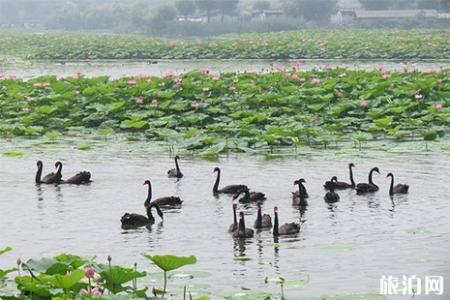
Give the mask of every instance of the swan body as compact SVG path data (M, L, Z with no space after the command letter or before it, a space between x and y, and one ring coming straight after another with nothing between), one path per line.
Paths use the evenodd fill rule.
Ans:
M243 188L233 196L233 200L237 199L243 192L244 194L245 195L238 200L238 201L242 203L254 202L258 201L262 201L266 200L265 194L260 192L249 192L249 189L245 187L246 188Z
M388 173L387 176L387 177L391 177L391 182L390 186L389 193L391 196L395 194L404 194L408 193L409 187L409 185L405 184L398 184L394 186L394 176L392 173Z
M151 205L155 205L161 207L180 206L183 202L180 197L174 196L163 197L152 200L152 186L150 180L146 180L143 185L148 185L148 194L147 199L146 199L144 204L146 207Z
M340 198L338 194L334 192L334 187L332 186L330 186L330 189L326 194L324 198L324 200L328 203L333 203L338 202Z
M305 179L301 178L301 179L295 181L294 184L299 186L299 190L295 192L292 193L292 205L297 206L307 206L308 204L307 199L306 201L307 195L306 189L303 184L304 183L306 183Z
M370 172L369 171L368 183L360 183L356 185L356 190L358 195L359 194L373 193L379 190L379 187L375 184L373 182L372 177L374 172L378 172L376 173L380 174L378 167L374 167L376 168L372 168Z
M229 233L232 233L238 229L238 225L236 213L237 204L235 203L233 203L233 222L230 226L228 230Z
M233 232L233 237L236 238L251 238L254 236L254 232L252 229L248 228L245 227L244 214L243 212L240 212L240 218L237 230Z
M220 168L216 167L213 172L217 172L217 175L215 183L213 187L213 193L216 194L235 194L244 189L248 189L249 188L245 185L229 185L224 187L220 189L217 187L219 187L221 172Z
M286 223L280 226L279 227L278 213L278 209L276 206L274 209L274 221L273 234L274 236L295 234L299 233L300 229L300 224L294 223L295 222L290 223Z
M136 228L154 224L155 223L155 219L152 214L152 208L156 208L157 212L161 219L163 219L163 214L158 205L151 205L146 208L147 212L147 216L139 215L141 214L129 213L125 213L121 218L122 227L125 228Z
M336 176L333 176L331 180L332 181L326 181L324 185L324 188L329 190L332 185L335 190L350 189L348 188L354 189L356 186L353 177L353 173L352 169L354 166L353 162L349 164L349 169L350 183L338 181Z
M175 164L176 168L172 169L171 168L168 172L168 177L173 178L182 178L184 176L179 167L178 161L180 158L177 154L175 157Z
M262 215L261 208L261 203L258 203L258 207L257 218L255 221L254 226L255 229L259 229L270 228L272 227L272 223L271 216L267 214Z

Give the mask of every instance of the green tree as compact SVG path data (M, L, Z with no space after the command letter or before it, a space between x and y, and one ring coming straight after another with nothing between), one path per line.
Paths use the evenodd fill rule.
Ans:
M218 8L218 2L222 0L195 0L195 3L199 11L205 12L207 16L207 21L209 24L211 17L212 12Z
M240 0L221 0L217 2L217 7L219 10L221 14L221 23L225 22L224 21L224 16L227 15L231 15L236 11L239 1Z
M257 0L253 5L253 9L258 11L269 10L271 7L271 2L267 0Z
M175 6L179 13L183 16L190 16L194 14L196 10L196 8L195 4L193 0L177 0L175 4Z
M173 21L176 17L176 11L174 7L169 5L163 5L159 7L150 21L152 26L157 29L162 29L165 25L168 22Z
M362 6L368 10L386 10L391 8L393 4L393 1L389 0L359 0Z
M336 7L337 1L335 0L283 0L282 4L284 10L287 15L294 17L302 17L306 20L313 21L319 23L328 23L331 15L336 11Z

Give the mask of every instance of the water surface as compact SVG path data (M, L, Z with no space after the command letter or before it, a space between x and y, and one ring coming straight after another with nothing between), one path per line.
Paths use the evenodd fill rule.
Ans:
M200 60L157 60L153 61L119 60L104 60L56 62L50 61L41 61L6 63L0 66L0 71L6 76L14 76L20 78L30 78L44 75L67 76L74 76L78 71L86 76L91 77L107 75L116 78L128 76L148 75L161 76L168 72L182 73L207 67L209 67L213 74L228 72L264 72L272 70L271 65L279 65L287 67L293 67L295 60L212 60L198 59ZM315 68L334 67L343 67L351 69L366 70L374 70L382 66L387 70L392 71L398 71L402 72L406 70L432 71L450 68L450 60L444 60L414 61L382 60L318 60L302 60L301 70L310 70Z
M305 287L286 286L287 298L331 294L360 293L377 293L381 275L414 275L418 276L437 275L446 277L447 296L435 299L446 299L449 295L450 258L448 254L450 243L450 207L448 177L450 173L449 154L401 154L364 152L348 155L322 151L281 159L268 160L259 156L231 155L222 157L216 162L205 161L195 156L182 156L181 167L185 177L178 182L167 178L166 171L174 165L168 154L147 154L145 144L125 143L118 147L113 145L80 152L69 145L36 145L26 151L25 156L17 158L0 157L0 225L2 236L0 247L10 244L15 250L0 257L0 266L12 266L18 256L24 259L55 255L63 251L83 255L97 255L100 262L111 254L115 263L132 265L136 261L140 269L156 272L139 254L143 252L198 256L198 263L183 270L207 272L204 277L193 279L194 283L208 284L204 290L213 294L215 299L224 291L240 291L248 289L279 294L279 288L274 284L265 284L265 277L282 276L292 282L308 281ZM275 244L271 233L266 231L256 234L255 238L240 243L232 239L227 230L232 220L231 198L225 196L214 198L211 191L215 178L212 169L219 165L223 172L221 185L245 183L255 190L265 192L268 199L263 206L264 212L271 213L274 206L278 206L281 223L303 221L300 235L280 238L279 244ZM153 180L154 196L179 195L184 201L182 209L165 211L164 222L158 222L149 229L122 230L119 219L124 212L144 213L143 203L147 192L143 184L145 179ZM383 174L373 177L380 187L380 192L367 196L358 196L352 191L340 191L341 200L334 206L327 205L323 199L325 193L322 187L324 180L336 174L339 179L348 181L347 165L350 161L356 163L355 178L357 182L366 182L369 168L377 165ZM69 176L83 169L92 171L94 182L88 186L35 186L33 181L38 158L44 161L44 173L49 172L57 159L64 163L63 175ZM310 196L308 209L301 215L298 209L291 206L291 191L294 191L293 180L305 177ZM385 177L388 172L393 172L398 182L406 182L411 186L409 195L396 196L393 203L388 194L389 181ZM240 205L239 210L245 211L247 225L253 225L257 208L253 205ZM1 140L0 153L17 146L20 142ZM235 259L243 256L250 258L246 261ZM175 288L177 281L169 284Z

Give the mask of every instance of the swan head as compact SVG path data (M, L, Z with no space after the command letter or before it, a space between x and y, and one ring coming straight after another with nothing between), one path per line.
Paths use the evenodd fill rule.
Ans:
M332 182L337 182L338 181L337 176L333 176L331 179Z
M38 160L37 163L37 167L42 167L43 165L42 161L40 160Z
M143 185L150 185L150 183L151 185L150 180L146 180Z
M388 173L386 177L393 177L393 174L392 173Z
M179 155L176 155L175 158L175 160L180 160L180 159Z
M373 171L378 173L379 175L380 173L379 169L380 168L376 167L372 169Z
M214 172L220 172L220 168L219 167L215 167L213 171Z
M350 163L349 166L350 167L355 167L354 163Z
M58 160L55 164L55 168L62 167L62 163L59 161Z
M278 211L278 207L276 205L274 208L274 213L277 213Z

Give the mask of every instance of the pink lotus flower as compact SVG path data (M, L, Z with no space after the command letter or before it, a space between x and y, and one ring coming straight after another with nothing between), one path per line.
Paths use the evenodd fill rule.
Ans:
M131 85L136 85L137 83L137 81L133 79L129 79L127 82L128 85L133 86Z
M212 79L215 81L219 81L220 80L220 76L218 74L216 77L215 75Z
M82 73L79 71L77 71L75 77L77 78L75 79L80 79L82 77Z
M390 78L390 74L388 73L383 73L382 76L383 79L385 80L389 78Z
M175 84L178 88L179 87L182 85L183 81L183 79L181 78L176 78L175 80Z
M314 78L310 81L315 84L321 83L321 80L318 78Z
M380 65L378 69L380 73L385 73L385 69L384 65Z
M167 71L169 72L165 72L163 75L163 76L165 79L169 79L175 76L176 75L175 72L171 71Z
M232 93L235 93L237 89L235 86L229 86L228 91Z
M144 79L148 77L150 77L144 73L139 73L138 76L139 78Z
M191 108L195 109L195 110L199 108L199 103L192 103L191 106Z
M152 98L151 104L152 106L157 107L159 105L159 101L158 100L154 98L153 100Z
M368 101L364 100L361 100L359 104L360 108L362 109L366 109L368 106Z
M441 102L439 102L435 104L435 109L438 111L442 110L443 106L443 103Z
M415 98L417 100L419 100L423 99L423 95L419 92L421 91L416 91Z
M205 92L205 93L210 91L210 88L209 87L206 87L202 88L202 91Z
M204 67L203 69L202 67L202 72L204 75L208 75L210 72L210 71L208 67Z
M93 267L91 266L90 266L86 268L85 272L85 276L88 278L93 278L95 274L95 271Z
M96 287L91 290L93 291L91 291L93 296L100 296L101 294L101 290L97 287Z
M144 103L144 99L140 97L138 97L135 99L135 103L138 105L143 105Z
M324 67L325 70L331 70L332 69L332 65L330 64L326 64Z
M276 69L279 73L280 72L284 73L285 71L285 67L280 65L275 65L274 68L275 66L275 71Z
M295 62L295 67L299 68L303 63L302 62L300 59L297 59Z
M310 121L312 124L316 124L317 122L317 116L313 116L313 118L312 116Z
M43 89L50 86L50 83L42 82L37 82L39 83L34 83L33 86L33 88Z

